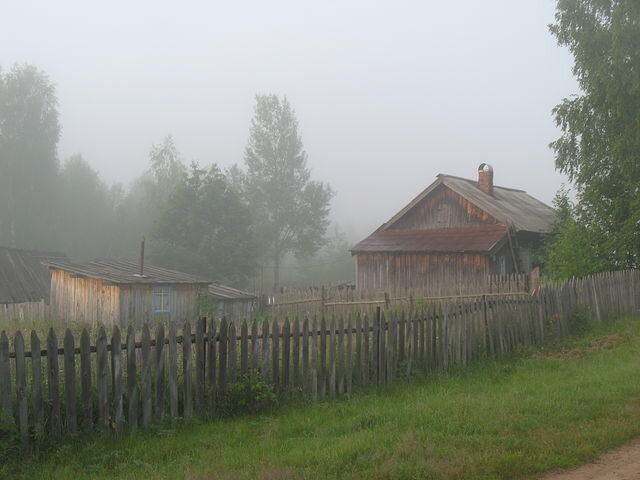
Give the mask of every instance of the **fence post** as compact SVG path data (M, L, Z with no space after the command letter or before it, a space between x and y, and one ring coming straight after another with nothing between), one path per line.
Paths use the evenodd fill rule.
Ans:
M375 376L374 381L378 386L380 383L381 353L380 349L381 345L381 307L377 305L376 310L374 333L374 374Z
M0 335L0 408L1 410L0 415L3 423L13 423L11 385L9 346L9 340L4 330Z
M136 431L138 426L138 402L137 379L136 349L135 346L135 332L130 324L127 331L126 343L127 347L126 353L127 375L128 414L127 416L129 431ZM90 396L90 375L88 381L88 391ZM91 412L90 408L85 402L85 409ZM83 395L85 395L84 390L85 384L83 383ZM83 374L83 382L85 378Z
M142 369L142 387L141 391L142 409L142 423L144 427L148 427L150 425L152 418L152 399L151 358L151 337L149 327L146 322L143 327L142 338L142 358L143 362Z
M118 326L115 326L112 333L111 345L112 347L111 357L112 375L112 385L113 407L114 414L113 420L117 433L123 430L124 417L123 410L123 390L122 359L121 336ZM65 339L65 371L67 366L66 352L67 348L67 339ZM68 334L71 341L70 346L73 347L71 332L68 329ZM73 351L71 355L73 359ZM72 366L72 362L68 364ZM70 383L67 380L67 385Z
M20 438L23 449L27 450L29 437L28 434L28 410L27 387L25 359L25 346L22 334L19 330L15 335L15 344L16 390L18 406L18 418Z
M42 383L41 351L39 338L36 332L32 330L31 334L32 372L32 387L35 430L36 434L42 435L44 432L44 411L43 406ZM85 328L83 334L87 333Z
M50 328L47 340L47 357L49 397L50 407L50 422L51 433L54 438L60 437L61 433L60 393L59 388L59 377L58 354L57 352L58 346L57 338L53 328ZM105 360L104 362L106 371L106 336L105 339L105 347L104 352ZM106 372L105 374L106 381Z
M155 387L155 415L158 420L162 420L164 416L165 406L164 394L165 392L165 364L164 360L165 354L164 344L165 340L164 325L160 322L156 330L155 363L156 380Z

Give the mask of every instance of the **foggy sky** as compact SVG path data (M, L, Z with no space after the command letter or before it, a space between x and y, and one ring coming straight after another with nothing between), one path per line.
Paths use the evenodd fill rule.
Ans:
M15 62L31 63L46 71L57 86L62 134L58 153L61 160L80 151L108 182L128 182L147 168L149 147L171 132L184 159L227 166L242 162L256 92L287 95L296 112L313 177L330 183L337 194L333 204L333 216L353 240L379 226L443 172L475 179L477 166L485 161L495 168L495 184L523 189L549 204L564 178L555 171L553 155L547 144L558 136L550 110L563 98L579 91L571 73L572 59L567 51L558 47L546 26L553 21L554 0L413 1L326 1L124 2L14 1L0 0L0 65L6 70Z

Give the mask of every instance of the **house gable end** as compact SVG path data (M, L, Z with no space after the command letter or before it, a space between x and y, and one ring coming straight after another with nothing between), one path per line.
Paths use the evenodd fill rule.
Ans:
M461 227L478 226L500 223L497 219L452 189L441 181L437 180L379 230L410 230Z

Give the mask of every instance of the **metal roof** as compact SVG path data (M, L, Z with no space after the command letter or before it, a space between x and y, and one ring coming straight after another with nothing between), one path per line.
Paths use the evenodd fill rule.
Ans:
M118 284L209 284L210 282L193 275L147 264L144 265L143 276L139 275L140 268L139 262L131 260L97 259L90 262L82 263L60 262L56 261L48 262L48 266L52 269L62 270L80 276L99 279Z
M491 215L505 225L512 226L518 231L524 231L546 233L550 232L556 219L556 213L552 208L523 191L506 187L494 186L492 195L484 192L478 188L477 181L449 175L439 174L436 181L430 185L389 221L379 228L378 231L385 230L395 223L432 192L440 185L446 186Z
M8 304L43 301L44 300L48 302L50 289L50 271L41 263L41 259L66 259L66 255L61 253L30 251L0 247L0 304Z
M215 298L222 300L234 301L255 299L256 295L248 292L237 289L217 283L212 283L208 288L209 294Z
M378 230L360 242L352 249L352 253L396 252L417 253L435 252L440 253L481 252L489 252L499 245L507 232L507 226L496 224L482 226L412 230Z

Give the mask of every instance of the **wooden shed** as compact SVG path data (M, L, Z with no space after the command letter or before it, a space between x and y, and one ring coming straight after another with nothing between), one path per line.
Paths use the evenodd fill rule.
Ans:
M4 247L0 247L0 317L15 319L23 319L27 318L38 319L45 315L50 295L50 272L42 262L53 260L66 260L66 256L62 253L22 250Z
M108 325L124 326L162 320L174 322L192 319L198 315L198 298L207 295L207 288L210 282L189 274L145 264L141 273L140 262L125 260L99 259L88 263L50 262L49 266L52 271L51 288L51 303L54 317L68 321L98 322Z
M556 218L555 210L521 190L493 185L493 169L483 162L478 169L478 181L447 175L439 174L436 180L393 217L351 250L356 259L356 288L367 290L397 290L417 288L440 293L455 291L458 285L466 283L479 283L489 275L507 275L513 273L528 273L533 269L531 251L540 244L542 234L550 231Z
M225 317L232 320L249 318L255 313L257 305L257 295L237 289L215 282L210 285L208 289L210 297L216 302L216 307L215 314L220 317Z

